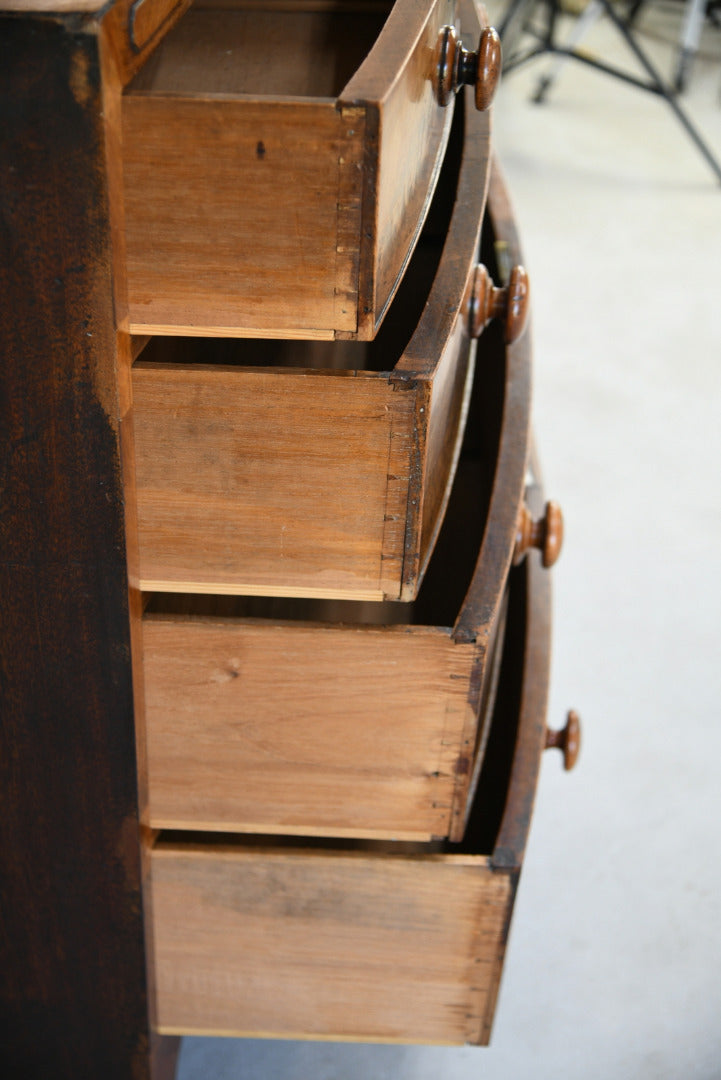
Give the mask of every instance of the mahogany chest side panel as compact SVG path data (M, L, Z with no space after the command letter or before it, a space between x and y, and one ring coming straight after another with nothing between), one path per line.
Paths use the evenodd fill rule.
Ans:
M80 17L3 16L0 20L0 89L4 113L0 128L1 246L0 271L0 751L2 898L0 988L0 1047L5 1076L148 1078L149 1044L141 899L125 545L116 417L115 354L100 79L96 36L83 31Z

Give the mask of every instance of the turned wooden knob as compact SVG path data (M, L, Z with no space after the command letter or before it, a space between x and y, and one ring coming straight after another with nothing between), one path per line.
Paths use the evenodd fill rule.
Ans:
M567 715L566 726L561 730L555 730L547 729L546 736L545 749L556 748L562 751L563 757L564 769L568 771L574 767L579 756L581 739L581 729L580 718L576 710L570 710Z
M500 37L494 28L486 27L481 33L478 50L474 52L463 47L453 26L447 26L442 29L439 41L439 56L437 70L437 96L440 103L445 106L463 85L473 85L475 89L475 102L477 110L484 111L491 105L501 73L502 58Z
M530 548L538 548L541 552L542 565L547 568L553 566L557 560L562 547L564 530L562 513L559 504L550 500L546 505L544 515L539 521L534 519L525 504L519 513L513 559L514 564L519 564Z
M515 265L511 271L508 286L500 287L494 284L486 267L482 264L477 264L475 271L470 306L470 333L472 337L477 338L491 319L501 317L504 321L504 334L506 343L510 344L519 338L523 332L527 320L529 308L529 285L527 272L522 265Z

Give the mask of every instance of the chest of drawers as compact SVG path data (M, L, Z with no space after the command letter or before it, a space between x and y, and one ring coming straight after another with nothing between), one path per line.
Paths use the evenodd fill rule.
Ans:
M524 327L527 283L509 204L497 172L489 179L489 94L498 64L496 44L472 4L400 0L395 4L230 3L211 9L163 0L63 0L47 15L25 0L4 0L2 17L3 339L2 683L6 952L1 983L11 1075L171 1077L178 1033L195 1031L487 1043L543 746L549 636L548 564L558 549L558 518L543 509L537 471L530 471L530 335Z

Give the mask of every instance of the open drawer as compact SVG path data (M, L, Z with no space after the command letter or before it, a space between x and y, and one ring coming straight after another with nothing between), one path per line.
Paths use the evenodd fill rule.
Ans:
M507 347L498 326L488 328L487 369L477 373L463 450L444 523L425 580L415 604L156 594L150 596L143 627L149 822L154 827L425 839L462 836L469 798L482 762L497 670L495 643L502 633L505 589L523 491L529 440L530 351L528 334Z
M476 300L478 242L486 194L486 131L477 114L458 105L451 143L424 233L380 334L372 343L152 338L132 368L138 519L140 586L143 590L375 600L414 599L442 521L460 446L473 365ZM484 373L493 360L482 341L479 347Z
M239 837L161 832L150 852L148 889L151 895L158 1028L165 1033L202 1033L440 1043L488 1042L517 882L530 821L540 755L544 742L549 650L549 580L535 554L511 572L503 658L486 758L463 845Z
M373 337L408 262L429 206L442 161L451 122L453 94L439 84L448 26L457 22L456 0L310 3L201 0L178 21L125 90L122 102L123 182L130 333L318 338ZM464 7L464 28L477 45L481 28L473 3ZM491 50L480 77L491 78L501 59Z

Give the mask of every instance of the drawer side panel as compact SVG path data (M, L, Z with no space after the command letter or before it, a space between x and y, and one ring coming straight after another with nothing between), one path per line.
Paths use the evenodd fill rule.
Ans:
M197 1032L341 1038L464 1044L495 987L511 896L511 877L490 871L483 859L370 857L363 855L263 852L215 854L167 847L151 855L160 1029L165 1032Z
M156 827L363 836L425 840L448 835L457 772L468 756L465 727L474 720L466 700L472 662L472 648L452 646L445 632L425 629L329 627L150 615L144 622L145 672L151 826Z
M347 239L360 215L359 148L362 144L364 116L361 110L338 111L332 102L280 102L135 94L123 97L123 147L128 289L131 333L236 334L285 331L331 337L333 330L356 330L357 252Z
M316 595L381 599L381 552L392 417L388 402L392 394L384 380L286 373L136 364L133 374L141 585L145 590Z

